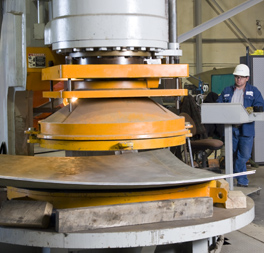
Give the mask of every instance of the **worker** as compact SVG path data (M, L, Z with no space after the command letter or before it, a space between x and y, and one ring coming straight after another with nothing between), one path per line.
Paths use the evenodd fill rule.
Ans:
M233 74L235 78L235 84L231 86L225 88L219 97L217 102L224 103L240 103L248 110L253 107L254 108L258 108L259 111L263 111L264 102L261 94L259 90L255 87L249 84L248 82L250 74L250 71L248 66L244 64L240 64L236 66ZM233 139L233 167L235 173L244 172L246 171L246 162L250 159L253 145L253 140L255 135L254 122L237 125L233 125L232 129ZM242 187L248 187L249 182L247 177L248 176L245 175L236 177L237 181L237 186Z

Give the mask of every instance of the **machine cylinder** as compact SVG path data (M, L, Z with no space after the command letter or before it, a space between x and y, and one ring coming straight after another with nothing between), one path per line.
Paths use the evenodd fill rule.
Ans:
M135 50L161 49L167 48L168 42L168 20L166 8L166 0L98 0L97 1L91 0L53 0L53 19L50 26L45 29L50 29L48 33L50 38L46 39L47 44L52 44L53 50L71 50L75 51L81 49L91 50L94 48L106 48L107 51L110 48L123 47L138 48Z

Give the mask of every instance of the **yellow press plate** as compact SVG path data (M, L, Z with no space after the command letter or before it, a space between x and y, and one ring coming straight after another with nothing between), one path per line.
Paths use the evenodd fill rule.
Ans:
M92 192L71 192L49 191L45 191L31 190L12 187L8 187L7 190L8 199L22 198L25 197L35 200L46 201L53 204L54 208L73 208L89 206L109 205L131 203L135 203L149 201L153 201L185 198L208 197L213 197L211 193L211 188L215 186L215 181L212 181L194 185L184 186L166 189L157 189L133 191L122 191ZM217 188L224 196L220 199L214 199L214 203L225 203L227 196L225 189Z
M93 65L92 63L88 65L59 65L47 68L42 70L42 80L65 80L69 79L100 78L159 78L185 77L189 77L189 66L186 64L164 64L159 65L136 64L121 65L103 64Z
M114 90L93 90L85 91L87 90L79 91L63 91L43 92L43 97L50 98L74 98L72 97L79 98L109 98L114 97L112 98L133 97L153 97L174 96L187 96L188 94L188 90L186 89L158 89L153 90L147 89L128 89L120 90L116 89Z
M144 139L126 140L101 141L93 140L95 141L77 140L73 140L71 137L71 140L57 140L41 139L41 138L36 141L30 142L28 143L39 143L40 147L51 149L64 150L87 151L112 151L135 150L145 150L146 148L150 149L163 148L182 145L186 143L186 138L184 134L182 136L159 138Z

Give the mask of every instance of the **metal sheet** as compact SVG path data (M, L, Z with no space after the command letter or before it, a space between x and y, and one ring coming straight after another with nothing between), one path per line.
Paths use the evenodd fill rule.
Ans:
M7 186L42 189L74 189L78 190L85 189L123 189L165 187L179 185L199 183L227 177L229 175L217 174L211 172L192 168L179 160L167 149L157 150L138 153L134 153L112 156L76 157L34 157L22 156L0 155L0 185Z

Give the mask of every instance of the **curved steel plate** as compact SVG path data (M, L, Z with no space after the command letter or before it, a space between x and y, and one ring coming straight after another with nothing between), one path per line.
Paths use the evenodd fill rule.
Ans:
M0 185L5 186L10 186L27 188L44 189L85 190L90 189L132 189L166 187L191 184L205 182L217 179L229 177L234 175L230 175L216 174L212 172L192 168L179 160L166 148L161 150L157 150L138 153L132 153L120 155L110 156L74 157L36 157L22 156L0 155Z

